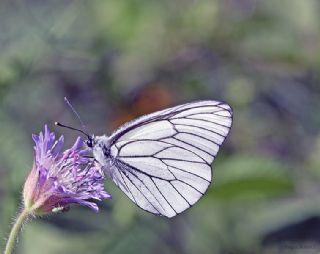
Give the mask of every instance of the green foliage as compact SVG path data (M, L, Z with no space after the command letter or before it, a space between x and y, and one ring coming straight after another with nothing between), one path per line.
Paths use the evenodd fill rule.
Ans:
M227 202L235 200L240 200L241 203L246 199L264 199L288 194L293 191L294 185L288 174L282 165L272 160L272 158L265 158L258 155L254 156L247 156L236 155L231 158L222 164L218 164L215 174L216 183L209 193L212 197Z

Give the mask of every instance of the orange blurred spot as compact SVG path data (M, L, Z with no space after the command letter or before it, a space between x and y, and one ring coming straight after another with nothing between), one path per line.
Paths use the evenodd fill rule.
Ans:
M154 112L168 107L172 105L173 101L173 96L171 92L160 84L156 84L147 87L141 91L141 92L137 97L134 104L132 109L136 116Z
M132 99L128 100L133 102L125 105L127 106L121 107L120 111L112 122L111 127L114 129L125 123L142 115L150 113L172 106L174 101L173 94L170 90L160 83L158 83L143 87Z

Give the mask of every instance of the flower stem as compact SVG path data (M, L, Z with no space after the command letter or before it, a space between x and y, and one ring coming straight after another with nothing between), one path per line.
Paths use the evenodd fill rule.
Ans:
M19 215L16 220L11 230L9 237L7 241L5 250L4 254L11 254L13 250L18 235L21 229L23 224L28 218L30 214L30 213L28 209L24 209Z

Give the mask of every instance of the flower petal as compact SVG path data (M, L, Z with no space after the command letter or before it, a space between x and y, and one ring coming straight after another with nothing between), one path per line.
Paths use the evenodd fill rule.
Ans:
M59 154L61 150L64 143L64 138L65 137L61 136L58 141L56 141L53 148L52 153L54 156L55 157Z
M33 170L37 173L37 177L29 177L25 185L25 202L26 206L31 207L39 214L46 214L51 212L55 208L59 209L67 207L70 204L74 203L86 206L97 212L99 209L97 204L92 201L99 200L110 199L111 195L104 191L104 176L99 168L95 167L88 156L89 152L84 146L81 137L78 137L72 147L62 152L62 147L64 143L64 138L62 135L57 141L54 134L45 124L44 132L40 132L39 135L33 135L32 137L35 143L35 162Z

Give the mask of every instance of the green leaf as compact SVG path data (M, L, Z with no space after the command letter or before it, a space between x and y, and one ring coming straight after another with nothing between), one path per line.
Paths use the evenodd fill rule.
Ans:
M232 158L220 164L218 164L214 179L215 184L209 191L209 195L214 198L224 200L251 199L259 199L263 198L283 195L292 192L294 188L294 184L287 173L285 167L279 163L273 161L268 158L259 156L239 155Z

